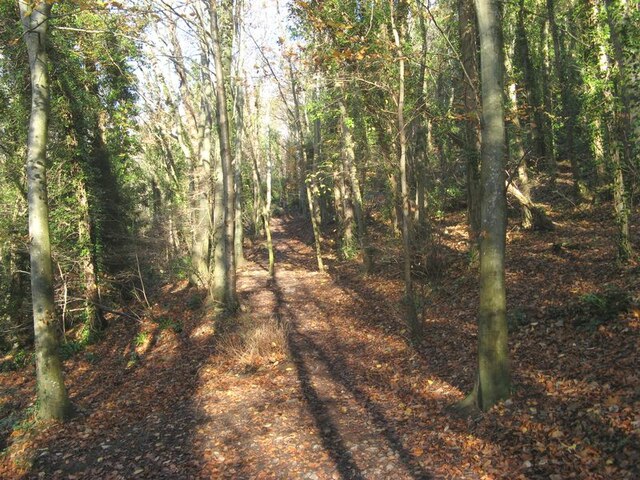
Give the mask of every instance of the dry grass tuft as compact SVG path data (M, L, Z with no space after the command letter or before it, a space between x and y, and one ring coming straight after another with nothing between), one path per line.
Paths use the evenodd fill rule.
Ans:
M231 361L235 368L245 372L256 371L266 366L279 363L287 357L287 343L288 329L286 324L282 324L271 318L267 319L257 319L248 317L238 319L239 325L235 330L224 335L220 341L220 355L227 361Z

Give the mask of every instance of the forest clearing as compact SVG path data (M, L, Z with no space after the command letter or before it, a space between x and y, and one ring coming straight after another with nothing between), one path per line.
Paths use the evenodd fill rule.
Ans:
M0 2L0 479L523 479L640 479L640 194L640 6L626 0L138 0L15 0Z

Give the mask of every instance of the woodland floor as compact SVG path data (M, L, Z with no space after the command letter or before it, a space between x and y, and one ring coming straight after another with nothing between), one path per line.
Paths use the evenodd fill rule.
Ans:
M508 284L514 393L512 399L475 418L458 418L447 409L472 388L475 361L477 286L465 259L462 214L440 225L439 254L430 260L442 270L441 278L422 290L424 339L417 347L407 341L399 300L398 261L381 250L377 256L379 272L363 278L355 264L328 258L329 273L315 273L309 230L299 218L274 219L277 271L274 280L267 274L263 249L256 247L241 272L238 286L244 308L238 320L215 324L198 304L201 294L181 283L166 286L142 323L125 318L113 319L104 339L65 362L68 388L79 413L67 424L35 429L26 422L0 432L5 453L0 459L0 478L93 479L219 479L422 479L435 478L468 479L640 479L640 322L635 309L615 307L615 292L622 290L637 295L640 290L638 266L617 268L613 260L613 227L607 206L594 206L553 217L558 228L549 233L509 230ZM1 373L0 413L11 416L33 402L33 372Z

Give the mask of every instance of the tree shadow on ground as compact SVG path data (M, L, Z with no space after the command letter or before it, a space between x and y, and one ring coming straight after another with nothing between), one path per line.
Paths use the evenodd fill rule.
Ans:
M340 351L339 345L330 353L310 337L299 330L295 313L291 312L276 279L272 279L270 286L276 297L276 318L290 320L288 340L289 351L294 364L303 394L321 437L324 448L330 454L343 479L358 479L365 478L345 444L339 429L339 418L333 418L336 414L320 396L313 384L312 376L308 363L311 357L319 361L329 374L330 378L350 393L363 408L390 448L399 455L400 460L406 470L416 479L427 479L431 477L404 446L399 435L385 416L382 410L358 385L353 376L349 374L349 367L342 356L336 352Z
M609 332L606 340L595 332L578 331L570 325L563 327L564 332L557 332L556 319L546 317L544 313L533 312L532 329L512 332L514 376L514 405L501 414L505 416L505 422L499 421L495 412L481 416L475 424L453 419L449 424L452 430L464 434L470 433L493 443L516 461L523 456L532 458L532 467L523 474L527 478L540 478L563 471L557 462L570 466L564 472L587 471L600 476L612 465L621 467L622 471L638 473L636 458L640 449L638 434L629 431L616 413L626 411L638 401L637 393L630 393L631 384L612 380L609 356L629 341L624 336L622 327ZM466 295L452 308L436 309L435 315L424 323L424 339L415 350L423 360L419 367L424 379L437 377L464 392L471 389L475 372L475 295ZM387 333L395 331L397 336L407 340L400 330L405 326L397 320L398 312L392 306L393 300L380 305L380 293L354 268L341 268L338 275L332 273L331 280L343 290L354 295L351 314L355 323ZM549 271L564 271L558 264L562 260L549 255L542 259L525 254L520 265L510 271L528 276L527 291L519 292L519 300L526 305L528 296L537 301L540 292L548 291L551 285L547 276L532 276L537 267ZM606 254L599 249L596 256L575 257L575 269L566 270L566 278L602 280ZM535 233L537 241L550 242L571 234L564 227L542 237ZM458 317L459 321L438 317L449 312L472 312ZM568 386L554 391L549 383L566 385L569 381L575 384L574 394ZM567 297L557 288L552 302L561 304ZM355 376L360 375L354 367L337 361L336 365L351 372ZM321 348L310 339L302 339L310 350ZM469 285L457 285L449 295L469 289ZM597 390L591 398L587 387L591 382ZM409 396L418 397L421 393L409 387ZM540 347L548 351L549 355L540 355ZM526 242L538 247L527 235ZM604 340L607 347L598 347ZM325 358L333 359L334 352ZM332 312L324 312L328 319ZM631 362L620 362L628 367Z

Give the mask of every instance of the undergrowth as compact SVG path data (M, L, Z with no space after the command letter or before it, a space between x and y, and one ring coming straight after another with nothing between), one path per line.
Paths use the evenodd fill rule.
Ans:
M221 357L230 359L242 371L247 373L258 370L267 365L277 363L284 360L287 355L287 343L288 329L286 324L282 324L272 319L257 321L253 318L247 316L238 318L236 328L223 334L219 342Z

